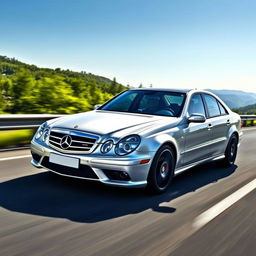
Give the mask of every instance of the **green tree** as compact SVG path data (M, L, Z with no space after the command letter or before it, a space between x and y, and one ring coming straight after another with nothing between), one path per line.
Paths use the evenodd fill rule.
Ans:
M70 84L73 91L74 96L78 97L86 90L85 86L86 87L85 81L79 78L72 78L74 79L69 79L66 81Z
M12 112L13 113L15 113L22 112L24 107L25 102L23 102L23 98L28 98L33 90L34 85L35 81L33 77L30 72L24 69L21 69L14 77L11 95L13 103ZM26 108L28 107L27 105Z
M3 85L0 80L0 113L3 113L3 108L4 110L5 104L3 94L4 90L3 89Z
M10 111L11 98L12 86L12 80L7 77L3 76L0 76L0 105L1 112L6 111Z
M39 113L66 113L66 114L78 112L87 111L90 109L90 104L84 99L80 99L73 96L73 92L70 85L64 82L62 77L56 76L53 78L45 78L41 79L38 83L39 83L38 88L39 88L38 92L36 96L36 112Z
M88 89L87 92L87 97L92 109L94 106L94 105L103 103L104 99L103 93L97 86L95 79L91 79L87 84Z
M109 93L113 94L113 95L117 93L118 89L117 90L118 82L117 84L116 79L114 76L112 83L111 81L111 85L109 87Z

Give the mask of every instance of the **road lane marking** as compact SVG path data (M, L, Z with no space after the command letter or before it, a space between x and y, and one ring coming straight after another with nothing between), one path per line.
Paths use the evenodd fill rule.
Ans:
M255 179L250 182L235 192L218 203L201 214L196 218L193 224L193 228L199 229L204 226L223 212L238 201L255 189L256 189L256 179Z
M17 156L4 158L0 158L0 161L5 161L18 159L31 157L31 155L20 155L22 156Z

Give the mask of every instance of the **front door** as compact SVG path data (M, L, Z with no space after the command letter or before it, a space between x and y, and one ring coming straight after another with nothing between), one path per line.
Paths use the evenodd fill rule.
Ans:
M185 140L185 149L182 163L184 166L205 159L209 157L210 151L210 146L209 141L211 141L212 132L211 131L211 123L207 118L204 123L194 123L192 122L187 124L187 126L184 130ZM206 116L206 113L201 94L198 93L193 95L190 101L188 112L188 116L195 114L200 114Z

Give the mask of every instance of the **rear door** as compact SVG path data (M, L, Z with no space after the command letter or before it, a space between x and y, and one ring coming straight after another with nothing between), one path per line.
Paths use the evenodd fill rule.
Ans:
M207 94L203 94L203 96L206 108L207 114L208 119L211 125L211 139L210 156L216 156L224 153L226 146L228 135L228 131L230 126L230 122L228 113L222 105L216 98L211 95Z

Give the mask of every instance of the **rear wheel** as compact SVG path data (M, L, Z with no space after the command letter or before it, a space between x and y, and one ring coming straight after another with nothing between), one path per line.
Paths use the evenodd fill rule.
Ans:
M225 157L222 161L222 165L226 167L229 167L233 165L235 161L237 155L238 141L237 136L234 134L233 134L230 139L225 152Z
M147 187L147 188L150 192L157 193L162 193L166 191L173 177L174 173L175 162L174 153L171 147L167 145L163 145L158 151L155 156L150 169L147 181L148 182Z

